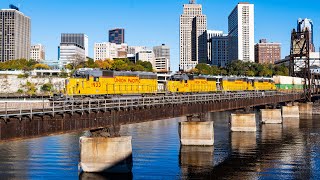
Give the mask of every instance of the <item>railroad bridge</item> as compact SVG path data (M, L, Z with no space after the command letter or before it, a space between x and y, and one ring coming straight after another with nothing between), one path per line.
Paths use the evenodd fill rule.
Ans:
M295 92L288 93L278 92L242 92L240 93L224 93L208 94L186 95L165 95L148 97L134 96L122 97L107 99L89 99L61 101L40 102L37 107L30 106L26 108L22 102L13 107L9 106L10 102L4 102L0 107L0 141L21 138L26 138L81 131L95 129L103 127L109 127L111 133L117 133L121 125L185 116L190 116L194 114L203 114L208 112L212 112L241 109L247 109L251 107L267 105L275 106L280 103L287 103L301 100L304 98L303 94Z

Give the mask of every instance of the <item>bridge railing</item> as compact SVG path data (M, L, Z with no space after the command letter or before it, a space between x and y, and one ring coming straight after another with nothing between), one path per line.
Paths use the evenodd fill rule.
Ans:
M14 103L20 104L15 107L9 106L10 101L6 102L0 102L0 118L5 119L12 117L22 118L24 116L28 116L31 118L36 115L36 116L49 115L55 116L56 114L69 113L79 113L97 111L105 111L115 109L119 110L125 108L131 108L153 106L157 105L178 104L192 103L209 102L215 102L232 100L247 99L261 98L265 97L280 96L294 94L294 95L301 94L298 92L287 93L272 91L268 92L248 92L226 93L204 94L187 94L185 95L181 94L177 94L157 96L141 97L143 96L123 97L114 98L106 99L77 99L61 101L44 101L36 102L38 106L30 105L29 106L30 102L18 101Z

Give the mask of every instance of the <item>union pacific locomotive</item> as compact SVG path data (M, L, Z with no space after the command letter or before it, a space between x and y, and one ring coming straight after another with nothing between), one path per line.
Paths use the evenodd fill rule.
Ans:
M269 91L280 90L284 91L301 90L303 84L302 79L296 79L292 77L282 76L277 76L273 78L255 77L236 77L214 76L203 75L183 74L176 74L171 76L164 86L164 90L162 91L158 90L158 82L156 73L146 72L129 72L94 69L81 69L76 71L72 77L66 80L65 94L68 96L73 96L112 95L124 95L145 94L168 93L197 93L241 91Z

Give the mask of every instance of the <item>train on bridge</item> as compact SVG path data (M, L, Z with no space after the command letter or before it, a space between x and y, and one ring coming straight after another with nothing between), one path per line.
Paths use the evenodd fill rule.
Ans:
M228 92L251 91L303 91L304 82L302 78L283 76L276 76L272 78L260 77L242 77L220 76L199 75L189 74L173 74L165 84L159 84L157 78L157 74L150 72L140 72L118 71L94 69L82 69L75 71L72 77L66 80L64 96L79 96L128 95L168 93L182 93L186 94L218 92Z

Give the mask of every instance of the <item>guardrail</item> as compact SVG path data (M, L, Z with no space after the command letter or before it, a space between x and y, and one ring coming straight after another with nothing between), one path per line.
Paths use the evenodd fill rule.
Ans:
M56 114L71 113L81 113L86 112L90 113L93 111L98 111L117 110L129 108L143 107L159 105L178 104L192 103L211 102L217 102L229 100L250 99L268 97L289 95L293 94L297 95L302 93L296 92L287 93L272 91L270 92L250 92L228 93L205 94L187 95L178 94L174 95L168 95L156 96L144 97L140 96L130 97L122 97L106 99L91 99L56 101L49 101L51 102L43 101L37 103L42 103L37 107L23 108L22 103L29 103L31 102L17 101L17 102L21 103L20 106L14 107L8 107L8 103L13 102L1 102L5 105L0 108L0 118L5 119L12 117L22 118L24 116L28 116L32 119L33 116L39 116L48 115L55 116Z

